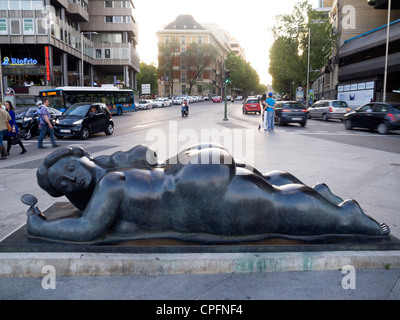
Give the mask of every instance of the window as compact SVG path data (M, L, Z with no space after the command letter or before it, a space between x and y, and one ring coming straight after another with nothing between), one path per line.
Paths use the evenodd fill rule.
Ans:
M104 7L107 8L113 8L113 1L104 1Z
M104 49L104 54L106 59L110 59L111 57L111 49Z
M112 23L113 21L113 16L105 16L105 22L108 23Z
M20 0L9 0L9 10L19 10L21 9Z
M165 43L169 43L170 41L170 40L169 36L165 36L164 41Z
M185 53L186 51L186 47L181 47L181 53Z
M34 35L34 20L32 19L23 19L23 31L25 35Z
M181 79L182 81L186 81L186 72L181 72Z
M114 17L114 21L112 22L117 23L122 23L123 19L123 17L121 16L114 16L113 19Z
M7 19L0 19L0 35L8 34Z
M10 24L11 34L14 35L20 35L21 33L20 24L20 20L18 19L10 19Z
M184 44L186 43L186 37L185 36L181 36L181 43Z
M95 49L95 55L96 59L101 59L102 57L102 50L100 49Z
M198 44L202 44L202 36L198 36Z

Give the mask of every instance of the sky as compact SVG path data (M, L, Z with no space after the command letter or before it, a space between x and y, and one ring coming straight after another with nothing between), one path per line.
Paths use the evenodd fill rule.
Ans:
M163 29L166 25L174 21L177 16L183 14L191 14L198 23L217 23L220 28L230 33L231 37L236 38L245 52L246 58L257 72L262 84L272 84L272 79L268 72L269 64L269 48L273 42L272 29L275 16L279 14L291 14L295 5L299 0L229 0L134 0L136 18L138 25L138 41L137 50L141 61L148 64L153 63L157 65L157 40L156 32ZM317 7L318 0L309 0L313 7Z

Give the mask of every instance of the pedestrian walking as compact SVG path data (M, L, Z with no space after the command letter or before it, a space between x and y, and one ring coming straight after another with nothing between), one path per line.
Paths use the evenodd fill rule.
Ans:
M2 108L0 108L0 157L1 155L0 160L5 160L6 158L6 153L3 142L8 132L8 128L9 124L8 121L12 119L11 118L8 112Z
M39 108L40 128L40 132L38 140L38 148L40 149L44 149L48 148L43 146L43 141L47 131L49 133L53 147L57 147L61 145L57 144L55 139L53 127L51 120L50 114L48 108L49 102L47 98L42 99L42 104Z
M262 113L261 111L262 118L262 122L258 127L258 131L260 131L261 127L263 127L265 132L266 130L267 132L267 112L266 110L267 106L265 102L266 100L266 94L263 94L261 99L261 103Z
M268 95L269 98L265 101L266 105L267 121L267 131L272 132L270 131L274 131L274 125L275 107L275 100L272 98L274 94L270 93Z
M27 151L22 142L18 137L19 129L15 119L15 115L14 108L12 102L6 100L5 105L6 109L10 115L11 119L9 123L13 129L7 133L7 152L6 150L7 155L10 155L10 151L12 144L16 145L17 144L21 147L22 151L21 150L20 154L23 154L27 152Z

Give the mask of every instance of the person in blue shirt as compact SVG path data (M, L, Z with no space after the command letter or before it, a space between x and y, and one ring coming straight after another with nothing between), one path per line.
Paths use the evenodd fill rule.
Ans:
M57 147L61 145L57 144L55 140L53 126L51 122L51 119L49 111L47 108L49 104L49 102L47 98L43 99L42 104L39 108L40 122L40 132L38 140L38 148L41 149L45 149L48 147L43 146L43 141L47 132L50 132L49 133L53 147Z
M275 100L271 97L273 97L273 94L269 92L268 97L269 97L265 102L267 106L266 110L267 112L267 131L273 131L274 129L274 123L275 105Z

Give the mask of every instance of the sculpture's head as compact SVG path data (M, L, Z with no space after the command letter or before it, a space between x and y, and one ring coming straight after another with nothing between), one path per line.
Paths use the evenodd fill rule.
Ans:
M49 155L45 160L43 164L37 171L37 178L39 186L46 191L53 197L70 196L85 196L86 193L94 189L96 166L93 161L93 157L81 148L74 147L70 148L61 149Z

